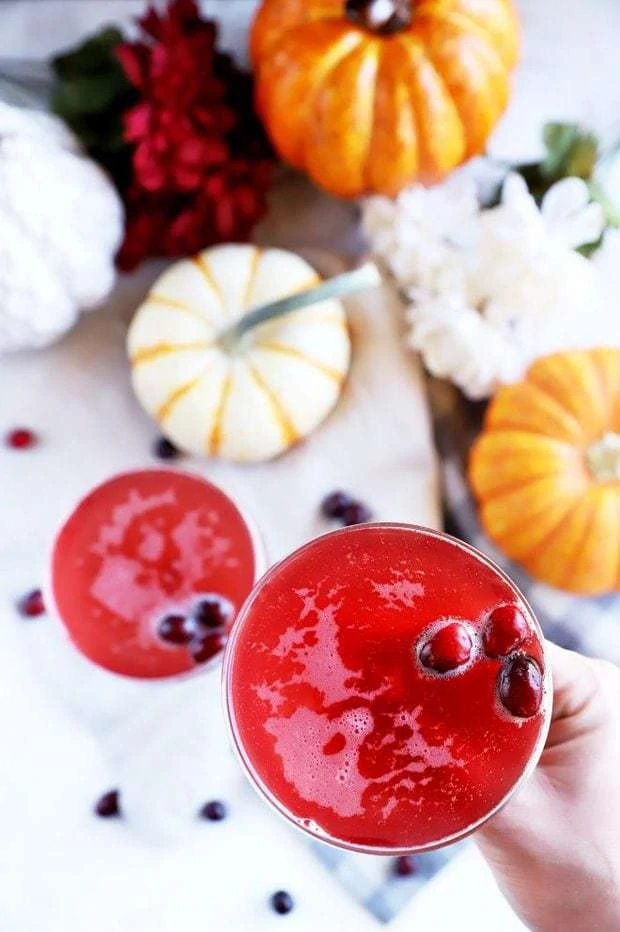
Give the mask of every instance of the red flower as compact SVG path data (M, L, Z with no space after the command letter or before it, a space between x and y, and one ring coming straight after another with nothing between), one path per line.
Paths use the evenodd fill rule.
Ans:
M132 183L126 197L127 218L126 240L118 259L123 268L130 268L149 254L182 255L227 239L246 239L265 209L265 193L269 182L273 156L252 107L251 78L237 69L230 58L216 50L217 31L214 23L200 17L195 0L173 0L163 13L151 8L138 22L142 33L139 41L119 45L116 53L127 77L142 98L124 114L124 139L132 145Z
M116 258L117 266L124 271L129 271L135 268L147 257L160 254L160 243L168 226L168 215L164 204L159 205L153 200L141 204L136 194L132 193L126 197L126 223L124 240Z

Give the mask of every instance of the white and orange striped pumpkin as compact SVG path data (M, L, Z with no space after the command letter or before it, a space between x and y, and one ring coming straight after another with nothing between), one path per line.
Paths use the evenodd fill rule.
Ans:
M163 434L184 451L198 455L218 456L235 461L261 461L274 457L318 427L338 400L350 361L350 342L343 305L334 298L267 322L246 333L232 351L223 349L216 336L253 308L309 288L320 278L304 258L280 249L262 250L250 245L223 245L202 252L197 257L174 264L158 279L134 318L127 338L134 390L142 406L158 423Z

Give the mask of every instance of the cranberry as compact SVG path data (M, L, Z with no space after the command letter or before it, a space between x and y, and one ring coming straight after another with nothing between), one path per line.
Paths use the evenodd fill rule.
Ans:
M335 491L327 496L323 501L321 505L321 510L324 516L331 519L333 518L337 519L342 518L346 510L355 503L354 499L347 493L342 491Z
M423 645L419 653L419 657L423 666L441 673L445 673L455 669L467 663L472 655L473 643L469 630L463 623L455 621L445 625L435 632Z
M201 599L195 607L193 613L194 619L202 626L208 628L217 628L225 626L231 616L233 610L231 604L226 600L216 595L211 595Z
M12 430L7 434L5 439L6 445L14 449L26 449L35 445L38 439L35 433L29 428L19 427Z
M18 610L23 617L37 617L45 613L45 607L41 590L39 589L34 589L22 597L18 603Z
M396 858L395 860L393 869L396 876L401 877L408 877L414 875L417 871L415 860L411 855L405 855Z
M498 689L499 697L504 707L515 717L526 718L533 716L538 712L542 701L543 691L542 672L534 659L523 654L513 654L505 660L498 676Z
M371 520L372 514L369 508L364 504L360 502L352 502L343 512L340 519L345 526L350 526L365 523Z
M207 803L203 806L200 812L201 819L202 818L209 821L220 821L226 818L227 810L223 802L216 800Z
M523 642L530 632L529 624L520 608L515 605L508 604L496 607L490 614L483 635L483 644L485 652L489 657L495 658L507 655Z
M227 642L227 635L223 633L213 633L208 635L196 638L191 644L190 649L193 660L198 664L204 663L211 659L223 650Z
M281 915L289 914L294 908L294 901L291 895L285 891L281 890L274 893L271 897L270 903L274 911Z
M102 818L110 818L120 816L120 798L119 791L114 789L101 796L95 806L95 813Z
M158 629L159 637L166 642L177 645L189 643L196 635L195 627L191 619L181 614L171 614L164 617L160 623Z
M153 445L153 452L156 457L163 460L172 460L177 458L180 454L180 452L174 444L165 437L159 437Z

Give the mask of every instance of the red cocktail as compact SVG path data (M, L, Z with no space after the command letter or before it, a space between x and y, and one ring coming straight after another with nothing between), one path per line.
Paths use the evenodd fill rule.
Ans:
M234 618L260 572L260 548L255 534L230 498L222 490L196 475L168 469L150 469L120 474L94 489L80 502L59 531L53 547L48 599L78 649L89 659L115 673L135 678L156 679L187 673L204 666L221 652Z
M257 586L235 624L225 664L226 697L234 742L255 784L275 807L300 827L328 842L358 850L392 854L435 847L468 834L502 805L533 766L542 750L549 721L551 691L540 627L514 585L481 554L445 535L404 525L364 525L332 533L311 542L274 567Z

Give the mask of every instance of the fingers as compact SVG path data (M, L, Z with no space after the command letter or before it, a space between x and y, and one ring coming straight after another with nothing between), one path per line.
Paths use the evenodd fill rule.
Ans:
M549 752L572 743L603 728L609 727L613 715L617 715L618 702L611 701L613 690L620 698L620 671L607 662L584 657L546 641L546 650L551 663L553 682L553 702L551 724L545 748L546 762Z
M553 684L553 703L552 718L553 722L581 714L595 698L599 685L593 662L577 653L566 650L548 641L545 645L547 654L551 661Z

